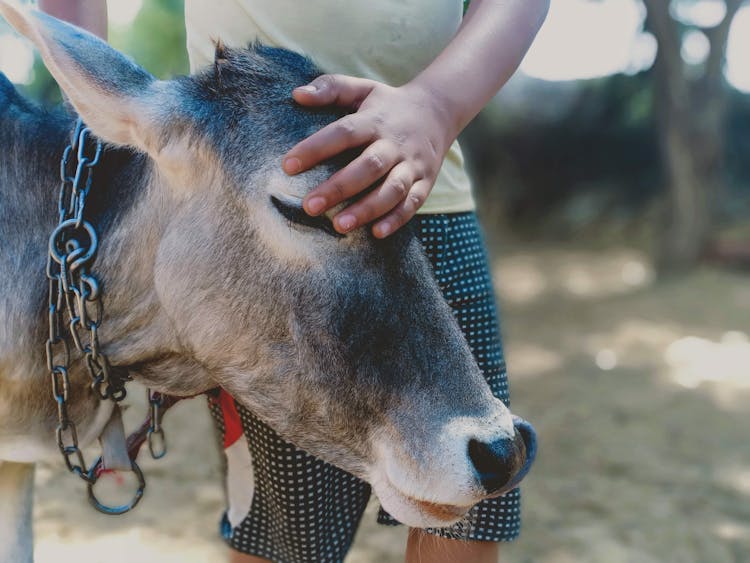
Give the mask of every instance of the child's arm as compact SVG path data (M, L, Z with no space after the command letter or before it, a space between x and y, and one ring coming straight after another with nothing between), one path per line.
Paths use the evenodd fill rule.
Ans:
M41 10L51 15L85 29L106 40L107 38L107 7L106 0L39 0L39 6Z
M305 209L312 215L318 215L364 190L381 178L386 180L365 197L337 214L333 225L341 233L377 220L372 231L379 238L387 236L406 223L416 212L430 193L445 155L460 132L498 91L516 70L546 16L550 0L473 0L461 26L452 41L430 65L409 83L396 88L370 80L338 75L323 75L309 85L295 90L293 96L298 103L310 106L334 104L356 108L356 112L324 128L292 148L283 159L283 169L290 174L298 173L349 148L365 147L363 154L311 192L305 199Z

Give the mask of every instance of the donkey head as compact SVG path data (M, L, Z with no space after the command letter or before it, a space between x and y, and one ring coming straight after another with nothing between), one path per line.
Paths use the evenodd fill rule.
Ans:
M45 15L20 9L0 0L0 11L19 31L33 41L76 110L99 137L112 145L126 146L149 156L147 192L142 205L131 210L112 237L128 241L118 258L140 264L140 275L108 280L108 302L117 303L124 291L155 295L149 339L129 338L111 357L150 375L149 384L168 392L185 389L180 377L198 378L197 387L221 386L291 442L371 483L383 506L398 519L413 526L443 526L461 518L473 504L516 486L529 468L535 448L534 431L492 396L440 291L417 239L408 227L386 240L375 240L365 229L343 236L334 231L328 217L310 218L300 205L304 194L343 164L333 161L291 179L281 172L280 157L295 143L339 116L335 112L298 108L290 98L291 89L311 81L319 72L308 59L284 50L258 46L240 50L218 48L215 66L191 77L159 81L94 36ZM168 357L184 361L191 371L151 372L146 358Z

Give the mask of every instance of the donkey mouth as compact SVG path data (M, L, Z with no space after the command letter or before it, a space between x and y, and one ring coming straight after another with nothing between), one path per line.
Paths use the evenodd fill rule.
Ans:
M398 489L387 477L373 486L379 498L384 509L401 522L410 526L422 528L429 527L443 527L451 525L464 517L473 505L455 505L417 498Z
M468 511L473 507L469 506L458 506L428 502L411 498L410 499L421 512L430 517L441 522L452 523L464 517Z

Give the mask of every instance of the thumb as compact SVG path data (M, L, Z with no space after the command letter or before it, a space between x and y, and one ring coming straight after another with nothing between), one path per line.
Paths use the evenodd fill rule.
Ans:
M357 108L371 92L377 83L371 80L342 75L325 74L318 77L309 84L296 88L292 94L297 103L307 106L316 106L335 105L350 108Z

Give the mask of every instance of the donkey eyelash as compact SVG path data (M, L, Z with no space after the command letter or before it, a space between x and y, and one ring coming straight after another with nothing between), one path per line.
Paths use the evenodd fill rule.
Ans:
M307 214L300 203L291 203L280 199L271 195L271 201L278 212L291 223L316 229L336 238L345 238L345 236L335 230L330 219L324 215L315 217Z

